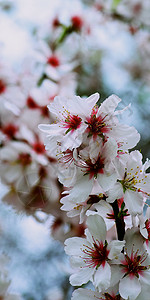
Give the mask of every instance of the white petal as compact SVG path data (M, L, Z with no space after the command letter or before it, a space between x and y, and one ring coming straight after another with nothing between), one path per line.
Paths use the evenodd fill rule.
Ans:
M111 277L110 286L113 286L117 284L122 277L123 276L121 267L118 265L111 265Z
M124 248L125 242L126 241L122 241L114 240L110 242L108 246L108 250L110 250L108 257L109 259L113 259L117 257L119 253L120 254L121 253L123 246Z
M100 299L101 294L100 293L85 289L81 288L78 289L73 292L71 300L93 300Z
M150 270L145 270L142 275L138 275L140 276L140 280L143 286L144 283L145 284L150 285Z
M128 191L127 189L124 195L124 200L130 214L132 215L141 214L143 211L143 197L140 193L136 192L133 191L128 189Z
M129 296L129 299L134 300L138 296L141 291L141 286L138 278L137 277L131 278L128 276L125 277L120 280L119 286L119 290L120 294L124 299L128 299Z
M97 288L98 286L99 291L102 291L108 288L110 284L111 274L111 270L110 266L106 261L104 268L101 264L100 268L99 266L95 273L94 278L94 284L95 284Z
M98 100L99 99L99 95L100 94L96 93L85 99L78 96L77 97L76 95L72 101L69 105L70 105L70 109L72 112L73 113L78 115L82 117L83 116L87 117L91 114L92 110L92 109Z
M117 155L117 153L118 147L116 141L112 138L109 138L107 142L104 145L103 151L105 159L111 161L109 160L113 160Z
M80 285L87 283L91 278L92 280L92 276L94 272L94 268L86 268L85 266L85 268L78 270L80 271L76 273L71 275L70 277L70 281L71 285L76 286L82 286Z
M110 187L111 189L114 184L115 184L117 177L117 175L114 171L114 173L110 175L108 174L109 175L105 174L98 174L97 176L97 180L99 184L104 191L107 191Z
M106 237L106 226L104 221L102 217L97 214L98 215L91 215L87 218L87 222L86 223L91 234L94 238L95 240L97 239L99 241L104 241Z
M83 245L86 245L91 246L86 239L77 237L73 237L71 238L70 238L66 240L65 239L64 245L65 243L64 251L65 249L66 254L70 255L74 255L78 256L83 255L83 253L82 249L84 248Z
M45 132L50 135L56 135L60 134L65 130L57 124L41 124L37 127L42 131Z
M51 157L57 156L57 144L59 141L60 143L62 138L59 134L59 136L52 136L48 135L45 139L44 142L46 151L47 149L49 153L49 154L53 156Z
M16 180L21 179L21 178L23 175L22 169L20 165L13 165L15 166L8 165L6 168L5 165L2 165L1 168L0 173L3 178L3 174L4 176L4 180L5 178L6 182L10 183L14 183ZM3 172L4 170L4 174Z
M107 193L108 196L107 201L107 202L111 203L115 201L117 199L119 199L123 197L123 189L121 184L120 183L116 183L113 187L114 188L109 189Z
M76 198L77 202L83 202L87 199L91 192L92 191L93 181L92 179L89 179L88 175L83 176L83 175L79 177L78 180L74 186L71 190L69 195L70 195L71 198L75 200Z
M114 112L114 111L121 100L120 98L113 94L114 95L109 96L101 105L99 111L100 113L109 114L113 114Z
M150 298L150 284L146 285L142 285L142 289L140 294L139 295L136 299L137 300L149 300Z
M82 126L81 128L82 130L77 129L72 132L71 131L63 137L61 149L63 150L61 151L67 151L65 150L69 149L71 150L80 146L82 142L82 131L84 131L84 127Z
M130 230L129 227L126 231L124 238L126 242L126 246L129 257L134 249L135 252L136 250L137 248L138 250L138 254L142 253L144 252L144 248L143 243L144 243L144 239L140 233L139 228L135 227L132 227Z

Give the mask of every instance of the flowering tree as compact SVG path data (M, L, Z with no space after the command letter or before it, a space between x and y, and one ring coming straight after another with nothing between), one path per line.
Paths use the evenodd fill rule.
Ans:
M150 166L148 158L144 163L141 151L133 149L140 141L140 135L135 127L122 123L122 118L127 112L132 113L130 100L127 104L114 94L108 97L112 89L105 79L105 62L108 60L109 70L113 59L114 49L109 48L112 40L122 32L126 42L126 35L131 43L136 43L136 55L126 61L120 59L119 63L124 71L123 77L129 77L125 83L130 89L130 81L133 85L134 97L144 103L145 107L141 114L148 124L149 98L149 55L150 27L148 11L150 7L149 0L141 2L137 0L107 1L97 0L93 1L76 1L74 6L68 2L60 11L54 12L44 25L34 31L34 47L17 72L4 61L1 47L0 76L0 155L1 162L0 173L2 182L8 189L1 201L12 206L19 213L30 215L40 223L43 222L37 213L43 211L48 217L53 216L51 232L54 238L59 240L65 244L65 252L70 256L72 272L70 282L75 290L72 295L72 300L98 299L109 300L141 299L149 300L150 288L150 253L149 249L150 231L150 211L147 200L150 195L150 175L147 170ZM10 283L5 266L0 269L0 299L19 299L17 295L9 295L8 288ZM128 101L128 97L123 95L124 91L117 93ZM6 264L6 256L2 255L2 263ZM145 145L148 133L144 131ZM116 52L119 47L119 40L115 46ZM10 4L6 8L3 2L2 7L7 10ZM109 71L114 78L115 72ZM138 110L138 124L140 119ZM116 94L115 84L113 90ZM108 48L111 53L107 54Z

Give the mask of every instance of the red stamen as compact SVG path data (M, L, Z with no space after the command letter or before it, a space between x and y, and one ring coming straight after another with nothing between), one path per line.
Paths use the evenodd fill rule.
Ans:
M145 253L145 251L142 255L138 255L138 249L134 254L132 250L132 252L130 258L126 253L124 256L124 261L121 262L123 269L124 277L128 275L132 278L135 276L138 278L140 273L141 276L142 274L148 267L144 266L142 266L142 263L146 260L147 256Z
M97 161L94 163L93 164L90 158L85 161L87 162L81 161L76 163L77 166L82 168L85 173L86 170L86 174L89 174L90 175L90 179L94 177L96 178L97 176L97 174L103 174L104 172L103 167L104 169L104 159L101 158L101 156L98 156Z
M63 151L63 156L59 158L58 162L59 161L61 163L69 164L72 163L73 159L73 151L69 150L68 148L64 153Z
M111 213L107 213L107 217L105 218L115 220L115 218L114 211L112 209Z
M96 115L97 111L98 110L94 108L92 113L91 116L86 119L86 123L88 126L86 130L88 132L88 136L93 136L95 140L96 139L98 135L99 136L103 137L105 132L106 133L109 132L110 128L109 127L105 122L106 115L105 117L99 116L97 117Z
M65 120L63 124L64 127L69 129L66 131L66 135L70 130L72 132L78 128L80 127L82 120L79 116L75 115L69 115L69 113Z
M84 256L84 260L87 265L87 267L92 267L97 268L102 265L104 267L106 262L108 258L109 250L107 248L107 244L106 240L104 245L102 241L95 240L97 241L95 241L93 237L93 247L90 247L86 246L86 248L82 250L84 254L88 255L85 258Z

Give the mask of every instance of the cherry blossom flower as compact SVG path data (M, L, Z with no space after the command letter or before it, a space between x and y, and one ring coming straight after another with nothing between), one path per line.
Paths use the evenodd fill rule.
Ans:
M115 170L112 163L113 158L115 158L117 154L117 143L111 138L105 143L101 140L91 144L89 147L85 147L83 150L79 151L79 155L74 157L75 163L77 167L76 172L76 180L70 192L68 197L75 199L80 202L84 202L89 196L92 192L92 190L97 183L104 192L108 188L108 184L111 188L116 180L116 175ZM63 182L63 176L62 178L62 184ZM69 187L69 182L68 185Z
M109 287L110 283L111 275L111 260L115 258L121 251L124 245L124 241L112 241L108 244L106 240L105 241L106 235L106 226L104 220L98 215L96 215L87 217L87 224L88 228L85 231L86 239L82 238L76 238L76 237L65 240L65 250L68 255L71 255L71 264L75 269L75 273L71 275L70 279L70 283L74 286L78 286L83 284L91 280L97 288L101 291Z
M108 190L108 196L107 201L111 203L118 199L123 197L127 208L130 214L134 215L142 213L144 201L145 197L149 195L150 191L150 175L145 172L149 165L147 162L142 166L142 155L139 151L135 150L129 154L124 154L121 159L116 158L114 164L116 168L117 173L118 173L117 177L117 181L112 189Z
M85 120L85 116L89 114L92 108L96 104L100 94L96 93L86 99L83 99L78 96L74 96L73 98L69 99L64 97L56 96L53 103L49 107L50 112L55 116L56 120L56 124L46 125L39 125L39 128L47 134L46 139L46 149L51 149L52 153L56 153L57 149L57 144L61 144L61 150L66 152L67 148L71 150L80 146L82 142L83 137L82 137L85 130L87 126L84 121Z
M73 199L70 197L62 197L60 201L63 205L61 208L61 210L63 210L67 211L67 216L71 217L80 216L80 222L78 223L82 223L85 219L86 215L88 215L93 212L93 211L96 207L96 203L104 201L101 199L105 199L105 195L104 195L102 190L99 185L95 183L93 187L92 191L88 198L83 202L81 202L75 199ZM62 194L64 194L68 193L67 191ZM113 224L114 226L114 222L113 220ZM108 202L107 205L109 205ZM92 212L91 210L92 208Z
M144 241L143 237L139 234L139 229L134 227L132 228L127 230L125 234L126 246L125 244L124 253L119 254L117 259L113 261L115 264L119 264L119 269L117 269L118 276L120 276L119 288L119 292L121 296L125 299L130 299L134 300L139 295L142 290L142 286L145 285L149 285L150 275L150 268L149 270L150 262L150 257L144 247Z
M118 286L115 286L115 287L108 289L106 292L102 293L86 289L80 288L74 291L72 296L71 300L75 300L79 299L80 300L96 300L94 299L103 300L123 300L123 299L118 292Z
M118 143L121 143L121 149L129 149L134 147L138 142L140 138L140 136L136 129L132 127L119 123L118 118L117 120L117 115L123 112L127 107L125 108L121 111L115 111L116 108L121 101L121 99L115 95L111 95L106 99L104 101L100 106L99 108L95 106L92 111L90 116L91 117L87 116L86 123L88 126L86 130L89 138L91 136L95 139L100 136L101 137L105 140L109 137L113 137Z
M78 64L78 63L79 62L68 59L68 55L66 55L66 53L62 48L60 52L59 48L54 51L54 50L49 47L44 41L40 40L39 42L38 49L35 50L35 55L39 63L41 63L41 66L43 70L43 73L47 75L48 77L54 81L59 82L63 76L70 73Z
M38 169L39 169L37 160L35 160L36 155L36 153L34 157L32 149L29 145L25 144L27 143L13 141L9 143L4 147L0 150L1 162L1 171L0 169L1 176L4 181L5 182L9 184L11 183L15 183L22 178L25 174L28 178L28 182L30 182L32 186L37 180L38 182Z

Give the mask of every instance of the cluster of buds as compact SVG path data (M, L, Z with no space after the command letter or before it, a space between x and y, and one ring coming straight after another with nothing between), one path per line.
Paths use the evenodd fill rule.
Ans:
M72 274L69 279L72 286L80 286L91 281L96 292L84 289L78 289L73 293L72 300L81 299L127 299L131 300L138 299L148 300L150 271L149 240L149 228L150 218L143 218L143 209L150 194L150 174L146 172L150 165L150 161L142 162L142 155L138 150L130 151L140 141L140 136L135 128L121 123L118 116L130 106L120 110L116 109L121 100L115 94L109 97L98 107L99 94L96 93L87 98L76 96L67 98L59 96L55 97L53 102L48 107L54 119L54 123L38 125L45 135L46 150L55 155L58 160L58 179L64 185L65 190L60 201L64 205L60 208L66 212L70 218L77 216L80 224L85 223L84 237L73 237L65 240L65 252L71 256ZM149 208L146 213L149 214Z

